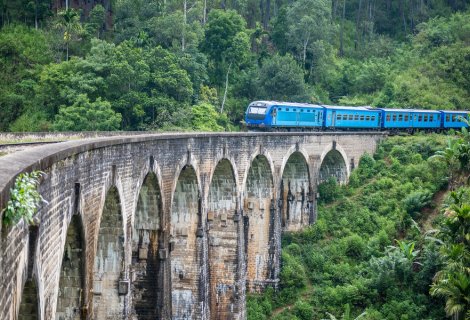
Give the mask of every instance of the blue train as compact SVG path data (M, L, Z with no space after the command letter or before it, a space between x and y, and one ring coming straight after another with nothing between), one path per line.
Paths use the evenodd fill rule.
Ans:
M457 129L468 126L462 119L470 120L469 111L398 109L317 105L302 103L281 102L273 101L254 101L246 108L245 121L249 130L272 131L299 131L334 130L374 130L405 131L412 132L417 130L430 131L438 131L450 129Z

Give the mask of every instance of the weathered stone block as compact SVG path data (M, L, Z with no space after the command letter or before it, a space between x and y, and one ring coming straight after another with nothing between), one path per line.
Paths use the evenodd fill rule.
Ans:
M148 248L139 248L139 259L142 260L147 260L148 256Z
M209 221L213 221L215 216L215 213L213 211L209 211L207 215L207 220Z
M119 295L127 295L127 294L129 291L129 280L120 280L119 283L118 287L118 291Z

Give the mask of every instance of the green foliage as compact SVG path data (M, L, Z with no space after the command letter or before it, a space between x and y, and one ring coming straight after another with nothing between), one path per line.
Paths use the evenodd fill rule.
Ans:
M7 204L6 208L2 211L3 217L2 223L6 226L14 225L22 219L24 219L27 224L34 224L33 218L37 210L39 205L43 200L38 191L39 180L44 173L40 171L34 171L30 173L22 173L16 178L14 186L10 191L10 199Z
M218 123L225 123L226 119L225 115L218 113L213 105L206 103L200 103L199 105L193 106L191 110L193 115L192 122L192 128L197 131L223 131L224 127Z
M416 217L418 213L419 213L421 209L430 204L432 196L432 193L428 190L419 190L409 194L404 200L404 205L405 209L412 218Z
M111 131L116 130L120 127L121 115L113 111L109 102L103 101L99 98L95 101L91 103L86 95L79 95L73 105L68 107L64 106L61 107L53 125L54 129L58 131Z
M282 56L276 55L266 60L265 60L259 72L259 76L257 85L259 86L260 96L269 99L284 101L305 101L306 89L302 73L302 69L295 61L291 55Z
M281 290L270 299L281 308L298 300L299 310L295 307L287 308L276 317L280 319L301 319L300 307L323 317L350 319L360 318L365 319L441 319L445 317L443 302L429 295L429 288L435 274L442 265L442 259L438 256L435 244L426 240L426 234L420 230L429 212L433 194L442 188L447 169L431 155L445 147L445 137L437 135L424 135L408 137L392 137L383 141L374 156L365 155L361 158L359 166L351 174L357 178L357 184L341 186L328 182L330 188L325 190L319 187L320 199L326 194L333 194L334 201L319 203L317 223L298 233L283 234L282 245ZM270 316L270 311L262 312L263 316ZM263 294L255 299L265 299Z
M335 200L340 196L341 190L335 178L334 177L330 177L329 179L324 182L320 183L318 186L318 192L320 195L319 201L325 203L329 203Z
M431 294L434 296L443 297L446 301L445 309L448 316L451 316L457 319L467 318L470 313L470 228L470 203L463 202L464 190L450 193L454 203L446 208L444 221L438 230L437 236L439 240L440 248L440 255L444 265L442 269L437 273L431 288Z

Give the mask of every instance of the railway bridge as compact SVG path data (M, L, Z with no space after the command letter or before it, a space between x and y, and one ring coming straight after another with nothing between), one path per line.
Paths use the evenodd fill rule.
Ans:
M331 176L344 183L362 154L374 152L383 133L334 133L204 133L122 136L72 141L36 147L0 158L0 210L6 206L16 175L37 169L46 173L40 180L39 191L45 200L40 206L33 225L27 225L23 220L14 226L0 226L0 319L245 319L245 293L259 291L268 286L277 286L279 280L281 232L296 231L316 221L316 185Z

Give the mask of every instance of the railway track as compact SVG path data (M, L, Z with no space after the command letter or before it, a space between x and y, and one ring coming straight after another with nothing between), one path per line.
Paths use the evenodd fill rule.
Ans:
M0 151L3 150L14 148L18 148L32 146L47 144L52 144L62 142L65 140L59 140L57 141L36 141L28 142L8 143L0 143Z

